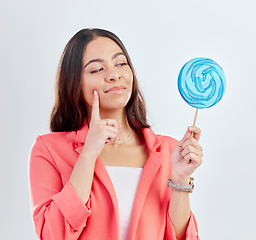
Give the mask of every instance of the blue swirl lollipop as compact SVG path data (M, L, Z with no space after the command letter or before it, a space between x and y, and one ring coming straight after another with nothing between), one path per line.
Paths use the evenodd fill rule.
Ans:
M198 109L208 108L211 107L220 101L225 91L226 87L226 81L224 73L221 67L217 63L210 59L201 57L200 58L196 58L189 61L183 66L179 74L178 79L178 88L181 95L184 100L190 105Z
M196 108L196 111L194 119L193 126L195 126L198 113L198 109L202 109L211 107L220 101L225 91L226 87L226 79L223 71L221 67L217 63L210 59L201 57L200 58L196 58L189 61L183 66L179 74L178 79L178 88L181 95L184 100L191 106ZM190 137L193 137L193 133L192 133Z

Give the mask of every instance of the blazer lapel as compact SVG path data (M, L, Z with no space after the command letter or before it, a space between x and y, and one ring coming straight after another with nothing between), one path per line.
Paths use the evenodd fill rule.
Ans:
M97 158L95 166L95 177L96 177L100 180L102 184L106 189L110 196L113 205L117 229L116 227L117 232L117 236L119 236L119 214L118 203L114 187L111 180L103 163L100 159L101 158Z
M135 239L136 228L137 228L140 217L146 197L152 182L158 170L161 165L160 148L160 141L158 137L149 129L143 129L143 132L149 152L149 156L144 166L138 186L135 198L132 214L131 221L129 240Z

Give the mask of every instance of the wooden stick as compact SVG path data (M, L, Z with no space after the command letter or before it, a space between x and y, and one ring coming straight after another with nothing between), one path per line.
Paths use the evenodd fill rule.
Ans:
M198 112L199 109L196 109L196 112L194 118L193 126L195 126L197 118ZM192 132L190 137L193 138L193 134L194 135Z

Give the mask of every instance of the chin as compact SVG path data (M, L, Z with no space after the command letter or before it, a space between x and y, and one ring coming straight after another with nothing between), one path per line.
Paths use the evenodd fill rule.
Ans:
M114 100L115 99L108 101L101 105L101 107L107 110L116 110L125 108L129 100L130 99L116 99Z
M114 108L114 109L118 108L124 108L127 104L130 99L130 94L129 96L125 95L127 96L122 95L124 96L116 95L112 95L105 98L101 100L103 100L102 103L102 107L107 108L111 108L109 109Z

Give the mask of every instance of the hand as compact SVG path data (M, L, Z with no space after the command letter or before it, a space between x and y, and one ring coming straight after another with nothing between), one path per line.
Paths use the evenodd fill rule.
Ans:
M99 107L99 96L97 91L95 90L94 92L92 109L91 116L88 133L86 139L84 146L82 151L91 153L96 158L99 156L102 151L105 144L105 143L113 141L116 139L119 130L119 126L115 119L102 119L100 118Z
M179 141L173 151L171 158L171 179L175 182L181 184L188 184L191 175L197 168L202 162L203 153L202 152L202 148L200 144L198 142L200 138L201 132L202 131L198 128L193 126L194 127L189 127L187 131L181 141ZM193 133L193 137L191 139L191 133Z

